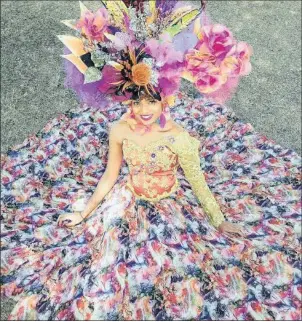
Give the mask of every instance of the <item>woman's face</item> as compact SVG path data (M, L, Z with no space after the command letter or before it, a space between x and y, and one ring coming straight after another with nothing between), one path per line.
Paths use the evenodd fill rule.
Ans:
M135 116L136 121L137 121L144 124L145 125L149 125L156 121L159 118L162 111L162 102L154 99L151 97L145 97L139 100L133 100L132 103L132 109Z

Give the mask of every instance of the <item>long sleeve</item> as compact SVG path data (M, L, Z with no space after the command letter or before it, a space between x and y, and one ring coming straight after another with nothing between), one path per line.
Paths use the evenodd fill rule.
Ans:
M210 220L211 224L217 228L225 219L223 214L220 209L220 207L208 186L203 173L200 166L200 159L198 149L199 149L200 141L195 138L191 136L187 132L187 135L182 136L183 140L177 144L177 151L179 163L183 170L186 178L190 184L193 191L196 197L197 197Z

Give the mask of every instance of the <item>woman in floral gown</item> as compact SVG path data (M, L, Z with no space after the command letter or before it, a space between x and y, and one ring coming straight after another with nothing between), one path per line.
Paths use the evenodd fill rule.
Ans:
M23 320L267 320L301 320L301 157L292 150L283 147L254 130L251 124L240 121L230 107L201 95L194 98L176 91L172 107L166 113L165 96L134 92L129 109L115 99L105 103L103 108L95 109L85 104L52 120L38 133L1 155L2 176L1 210L1 296L18 301L8 319ZM84 192L84 207L80 209L75 207L80 191ZM144 121L139 115L154 114L150 120Z

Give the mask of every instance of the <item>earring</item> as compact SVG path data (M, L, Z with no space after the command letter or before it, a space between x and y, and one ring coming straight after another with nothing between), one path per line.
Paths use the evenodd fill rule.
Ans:
M165 107L160 115L161 116L157 119L156 123L160 125L161 128L164 128L166 124L167 121L171 119L170 111L169 107Z
M164 110L165 117L167 121L171 119L170 109L167 105Z
M166 124L166 118L163 112L162 112L159 118L159 123L161 128L164 128Z
M134 119L135 117L132 107L131 110L130 117Z

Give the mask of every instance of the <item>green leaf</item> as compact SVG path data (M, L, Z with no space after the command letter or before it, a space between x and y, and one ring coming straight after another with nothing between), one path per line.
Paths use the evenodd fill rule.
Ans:
M84 84L94 82L100 80L102 78L102 74L100 70L94 67L89 67L86 71L84 75L85 79L84 80Z
M200 10L199 9L195 9L193 10L179 18L179 19L180 20L176 19L175 23L174 23L168 27L165 31L167 32L173 37L189 25L197 16L200 12Z

